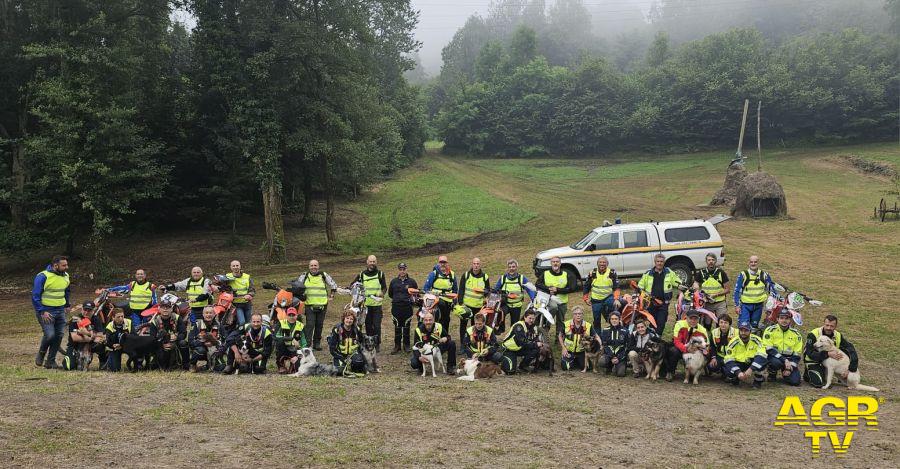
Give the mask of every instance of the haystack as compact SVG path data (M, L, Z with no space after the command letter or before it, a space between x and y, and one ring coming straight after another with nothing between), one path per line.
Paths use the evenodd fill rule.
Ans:
M731 216L760 217L785 216L787 212L786 200L783 189L773 176L761 171L749 174L742 180L737 190L735 203L731 212Z
M739 163L734 163L728 167L724 184L722 188L718 190L709 204L714 206L721 205L733 206L736 199L738 189L742 181L748 174L743 164Z

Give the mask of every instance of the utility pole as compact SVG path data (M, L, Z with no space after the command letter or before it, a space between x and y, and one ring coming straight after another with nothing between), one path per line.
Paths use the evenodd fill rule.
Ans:
M760 132L761 124L760 126L761 118L761 101L758 102L757 119L757 139L758 161L758 172L761 171L761 137Z
M742 147L745 131L746 122L748 111L749 99L745 99L742 118L742 122L740 132L739 140L737 150L735 156L735 160L740 161L742 160Z

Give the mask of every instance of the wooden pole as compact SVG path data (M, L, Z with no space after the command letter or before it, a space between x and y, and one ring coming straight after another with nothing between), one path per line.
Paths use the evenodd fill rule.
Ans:
M745 99L743 111L742 120L738 145L736 153L736 158L738 159L742 158L742 147L745 131L746 122L748 110L749 103L749 99Z
M758 161L758 172L761 171L761 139L760 132L761 124L760 126L761 118L761 101L758 102L757 117L757 139Z

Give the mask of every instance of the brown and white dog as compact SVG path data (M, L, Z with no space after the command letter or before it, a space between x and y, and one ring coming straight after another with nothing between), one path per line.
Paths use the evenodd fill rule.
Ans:
M503 375L501 368L495 363L488 361L481 362L478 358L470 358L472 359L460 358L457 370L457 374L462 374L456 379L468 381L473 381L477 379L489 379L495 376Z
M826 370L826 379L822 389L828 389L831 385L835 373L842 374L849 371L850 359L846 354L842 353L842 359L826 358L822 364ZM865 391L877 392L880 390L874 387L860 384L861 378L859 371L854 372L849 372L846 382L848 388ZM826 352L839 351L830 337L821 334L813 346L818 350Z
M687 344L687 352L682 355L685 365L685 378L684 383L688 384L693 377L693 384L699 384L699 379L705 367L706 361L706 357L705 353L707 349L707 343L705 338L701 336L693 336Z

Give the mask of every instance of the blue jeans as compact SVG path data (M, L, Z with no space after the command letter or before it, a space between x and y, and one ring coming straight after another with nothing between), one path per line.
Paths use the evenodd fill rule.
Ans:
M749 322L754 329L758 328L760 320L762 315L764 303L742 303L739 315L738 323Z
M47 352L46 361L53 363L59 350L62 339L65 333L66 325L65 307L53 307L44 310L50 314L51 320L47 324L42 317L43 312L36 312L36 317L43 331L43 336L40 345L39 351L42 355Z
M801 377L798 365L799 360L794 363L791 374L787 377L780 376L785 366L785 362L784 358L778 358L773 354L768 354L768 363L769 371L778 373L778 377L782 377L784 382L793 386L799 386Z
M250 320L252 313L252 302L247 302L245 303L233 303L236 309L236 316L239 326L243 326L245 324Z
M600 327L601 325L600 318L602 317L608 323L610 314L614 309L614 299L613 295L610 295L604 299L599 301L591 299L591 306L593 315L594 327Z

